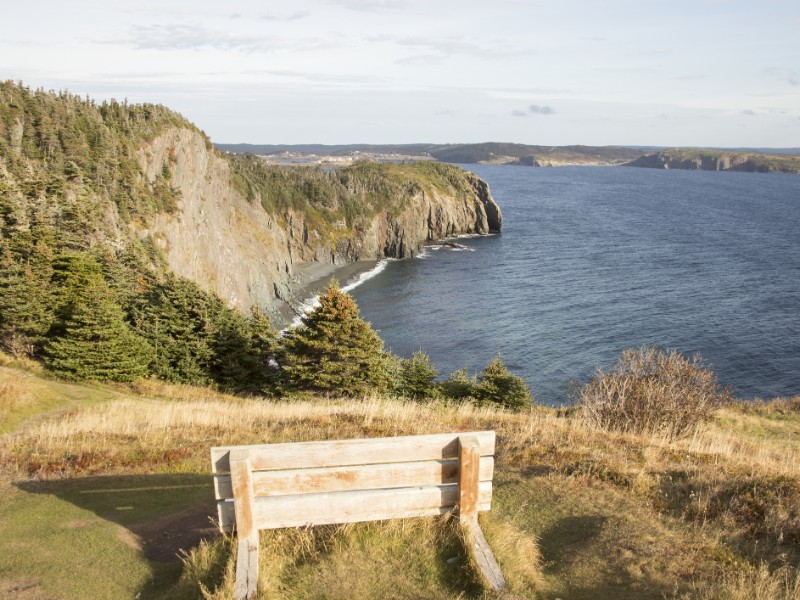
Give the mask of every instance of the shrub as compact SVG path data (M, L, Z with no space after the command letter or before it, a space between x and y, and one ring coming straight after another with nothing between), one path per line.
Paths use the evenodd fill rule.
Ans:
M591 380L579 390L579 399L583 414L591 422L604 429L640 433L664 433L671 439L690 434L721 403L730 400L730 391L721 389L713 372L704 368L699 355L689 360L674 350L665 352L655 348L643 347L625 350L615 366L608 372L599 369Z
M473 396L476 384L475 378L469 376L466 368L462 368L449 376L447 380L443 381L439 385L440 392L447 398L458 400L462 400Z
M421 350L413 353L411 359L404 359L401 361L400 380L400 393L408 398L417 399L434 398L437 394L437 387L435 383L435 379L439 374L437 370L426 353Z
M530 405L533 400L532 394L523 379L510 373L499 355L489 363L478 377L477 385L474 390L474 396L479 402L498 404L508 408L521 409Z

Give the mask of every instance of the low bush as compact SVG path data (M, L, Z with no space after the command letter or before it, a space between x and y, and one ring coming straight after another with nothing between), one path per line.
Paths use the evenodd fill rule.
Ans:
M400 380L400 393L407 398L418 400L435 398L438 392L435 380L439 373L428 356L424 351L420 350L413 353L411 359L401 359Z
M713 372L704 368L700 356L695 356L691 361L674 350L666 352L649 346L638 349L629 349L624 352L615 366L608 372L599 369L591 380L579 390L579 400L584 416L592 423L604 429L638 433L662 433L672 439L689 434L720 404L730 400L730 391L721 388Z
M474 397L481 403L497 404L507 408L520 409L528 407L533 401L532 393L522 378L511 374L498 355L487 365L478 377L476 386L474 390Z

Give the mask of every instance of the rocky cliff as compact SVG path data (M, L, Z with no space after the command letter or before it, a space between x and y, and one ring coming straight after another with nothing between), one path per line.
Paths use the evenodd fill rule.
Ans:
M666 169L762 172L776 172L795 173L800 172L800 158L792 156L756 154L743 152L705 151L674 149L645 155L625 165L635 167Z
M169 268L179 275L192 279L233 305L243 308L255 304L275 315L277 301L290 299L293 279L302 263L317 262L341 264L352 261L411 257L419 253L426 242L459 234L500 232L502 220L500 209L492 198L487 184L472 174L463 173L463 184L442 189L435 186L422 186L407 197L396 199L392 206L351 227L342 221L326 228L301 210L288 209L278 214L269 214L258 202L248 201L231 183L230 163L221 155L209 148L204 137L194 130L174 127L164 132L139 150L140 169L149 181L154 182L165 165L170 165L172 185L181 191L177 211L172 214L160 213L140 233L150 235L166 255Z

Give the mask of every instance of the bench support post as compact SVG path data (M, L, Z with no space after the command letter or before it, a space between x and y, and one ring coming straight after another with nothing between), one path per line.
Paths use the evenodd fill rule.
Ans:
M498 591L505 588L506 584L499 566L478 523L477 514L478 510L478 487L480 479L480 445L478 439L473 436L459 436L459 520L465 539L468 552L476 565L485 584L493 591Z
M258 575L258 563L259 535L253 519L254 495L251 467L249 453L246 449L237 449L230 452L230 461L231 481L233 490L237 535L238 539L235 596L236 600L251 598L256 594Z

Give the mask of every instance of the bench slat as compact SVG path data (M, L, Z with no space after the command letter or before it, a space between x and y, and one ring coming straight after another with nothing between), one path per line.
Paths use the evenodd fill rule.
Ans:
M454 459L458 457L458 436L470 435L478 437L481 456L492 456L495 450L495 431L456 433L378 438L238 446L215 447L211 449L213 473L229 472L229 452L233 449L248 449L253 470L317 468L323 467Z
M452 510L458 500L458 485L443 485L389 489L366 490L313 494L261 497L255 499L253 514L255 525L258 529L263 529L357 522L388 519L440 515ZM235 523L235 514L232 500L218 502L220 526L224 531L230 531ZM492 494L492 483L488 481L479 483L478 511L490 510Z
M274 471L262 471L252 473L253 489L256 497L371 489L437 485L458 483L458 460L434 461L307 469ZM214 475L217 500L233 498L233 493L230 475ZM480 481L492 481L494 468L494 458L486 455L480 459Z

